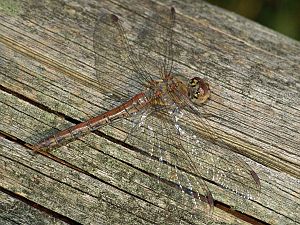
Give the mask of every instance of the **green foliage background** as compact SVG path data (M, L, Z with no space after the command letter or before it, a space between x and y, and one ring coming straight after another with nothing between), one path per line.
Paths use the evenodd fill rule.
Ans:
M300 0L206 0L213 4L234 12L257 22L272 29L284 34L296 40L300 40Z

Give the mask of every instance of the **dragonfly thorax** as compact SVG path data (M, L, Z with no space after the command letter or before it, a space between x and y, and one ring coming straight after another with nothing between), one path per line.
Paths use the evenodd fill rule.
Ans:
M186 105L190 102L194 103L198 105L202 104L207 101L210 96L210 91L208 83L203 80L202 78L196 77L190 80L180 76L166 76L166 78L162 80L156 80L151 83L151 90L153 98L152 104L158 106L170 106L174 105L182 107Z

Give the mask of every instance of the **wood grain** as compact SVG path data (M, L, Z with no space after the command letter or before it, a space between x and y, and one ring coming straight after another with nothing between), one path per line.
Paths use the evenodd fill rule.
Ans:
M299 153L300 136L299 81L300 43L243 18L200 1L196 3L187 1L179 3L168 1L74 1L67 3L60 1L39 1L16 1L13 6L0 9L0 97L0 125L1 187L5 196L11 192L12 197L21 196L27 208L23 213L27 215L31 203L36 203L44 213L48 213L52 221L87 224L266 224L299 224L300 198L299 180L300 176ZM245 160L258 174L261 181L261 193L252 200L246 199L207 180L207 184L217 202L212 216L200 212L195 215L184 209L184 200L175 200L183 193L157 180L151 168L160 164L123 144L124 133L111 126L45 154L34 154L28 146L58 131L110 109L116 104L108 92L108 87L99 86L95 74L95 54L93 50L93 34L98 12L102 7L119 16L127 29L133 31L143 29L143 22L151 19L155 12L167 10L172 4L177 10L177 24L175 28L175 36L179 50L175 71L190 77L197 76L206 77L214 94L204 110L215 115L208 122L232 149ZM128 70L115 65L112 57L106 66L116 73L128 78ZM11 221L22 223L22 219L11 211ZM8 211L0 212L1 221L7 221ZM160 195L157 190L163 187L169 195ZM213 151L214 145L204 142L207 149ZM195 126L195 130L201 134L201 124ZM7 208L6 200L0 203L1 208ZM22 213L23 203L18 203L17 208ZM39 218L43 221L50 219L41 214Z

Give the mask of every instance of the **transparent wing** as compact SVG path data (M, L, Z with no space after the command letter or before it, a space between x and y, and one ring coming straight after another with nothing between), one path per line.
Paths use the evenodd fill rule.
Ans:
M166 76L170 74L173 68L174 59L178 57L179 53L175 47L176 41L174 37L176 34L174 30L176 23L176 13L173 7L167 10L161 7L153 10L153 12L151 16L147 22L145 27L141 30L138 42L142 45L151 47L151 49L148 48L148 50L154 51L156 56L160 60L156 63L160 70L156 72L158 73L162 79Z
M135 123L128 136L126 142L138 148L142 148L151 158L159 162L159 165L149 162L150 172L156 175L160 180L162 184L167 184L167 186L161 185L161 194L177 202L190 212L194 211L211 212L213 208L213 199L211 193L202 178L197 166L193 161L193 157L183 145L180 138L181 131L175 127L173 122L170 118L170 115L165 111L157 111L149 110L148 112L140 117L139 123ZM179 190L175 193L170 194L170 186Z
M197 157L197 164L201 169L202 171L206 171L205 178L215 181L219 185L235 192L246 198L253 198L259 195L260 189L260 181L258 176L252 168L241 158L233 151L229 147L212 128L206 117L209 116L213 116L205 112L205 106L201 107L197 107L187 99L185 99L187 105L186 110L181 111L181 119L177 118L177 122L186 135L182 135L181 137L191 137L187 139L190 144L189 148L195 153L195 161ZM208 147L204 147L205 143L207 143Z
M138 64L138 60L132 48L132 43L128 40L120 21L116 16L105 10L99 12L99 16L96 22L94 33L94 42L95 60L96 76L100 86L105 88L106 91L122 97L131 96L143 90L143 86L147 81L151 80L148 73Z
M171 71L172 67L174 54L173 41L173 28L175 24L175 11L172 7L171 10L161 9L153 12L145 17L134 15L135 25L132 25L129 20L128 24L120 18L104 9L101 10L97 19L94 32L94 44L95 58L96 76L99 83L107 92L122 96L131 96L141 91L150 84L152 80L161 79L167 73Z

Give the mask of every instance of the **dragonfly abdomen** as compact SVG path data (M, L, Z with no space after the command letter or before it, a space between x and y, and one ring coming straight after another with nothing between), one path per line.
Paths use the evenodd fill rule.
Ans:
M59 132L51 136L40 142L32 147L34 151L39 151L45 149L49 149L57 147L79 138L97 129L118 119L131 116L133 114L139 111L149 104L151 103L147 98L144 93L139 93L132 98L128 101L118 107L115 108L100 115L66 129Z

